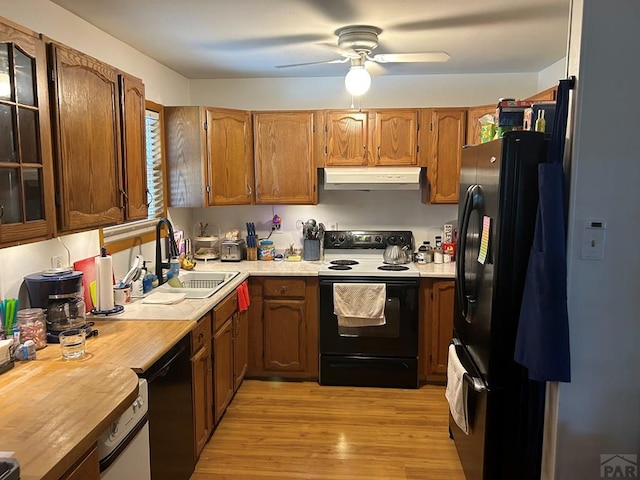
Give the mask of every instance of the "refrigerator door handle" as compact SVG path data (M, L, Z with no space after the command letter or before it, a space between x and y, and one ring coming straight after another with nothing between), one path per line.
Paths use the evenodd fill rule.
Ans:
M468 294L466 290L465 260L466 240L471 213L474 209L478 208L480 201L480 186L476 184L469 186L466 192L462 215L460 234L460 243L457 250L456 266L457 290L457 295L462 314L470 324L473 319L473 314L476 304L476 300L473 295Z
M473 377L467 373L463 376L465 382L476 392L481 393L488 391L488 389L485 384L483 380L477 377Z
M475 392L482 393L486 392L489 390L485 382L480 378L472 375L467 372L463 375L463 379ZM457 347L464 349L463 343L457 338L455 336L452 340L452 344ZM456 354L459 358L458 348L456 348Z

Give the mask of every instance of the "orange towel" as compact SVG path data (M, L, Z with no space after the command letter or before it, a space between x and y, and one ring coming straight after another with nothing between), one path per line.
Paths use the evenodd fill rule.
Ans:
M245 281L237 287L238 303L238 310L243 311L247 310L250 304L248 285L246 281Z

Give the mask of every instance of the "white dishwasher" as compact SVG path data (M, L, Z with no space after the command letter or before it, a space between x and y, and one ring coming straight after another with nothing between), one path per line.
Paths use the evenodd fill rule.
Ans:
M139 393L137 398L129 408L103 433L98 441L98 452L100 460L100 480L150 480L151 476L150 467L150 459L148 409L148 388L146 379L139 379Z

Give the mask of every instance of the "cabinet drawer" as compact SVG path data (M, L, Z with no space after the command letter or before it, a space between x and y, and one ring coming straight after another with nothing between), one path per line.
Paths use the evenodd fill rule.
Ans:
M225 322L233 313L237 311L237 293L235 292L228 296L214 308L214 325L213 332L216 332Z
M263 296L267 297L285 298L288 297L305 297L305 289L306 287L304 279L280 278L267 278L264 282Z
M211 315L208 313L199 320L197 325L195 329L191 333L191 352L192 354L198 351L201 347L209 342L211 337Z

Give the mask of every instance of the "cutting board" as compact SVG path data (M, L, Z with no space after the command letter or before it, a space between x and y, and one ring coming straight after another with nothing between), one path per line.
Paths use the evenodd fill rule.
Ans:
M95 257L90 257L74 262L74 270L79 271L83 273L82 281L84 300L86 307L86 312L90 312L94 306L91 299L90 288L90 283L96 280L95 269ZM115 275L113 278L113 283L115 283Z

